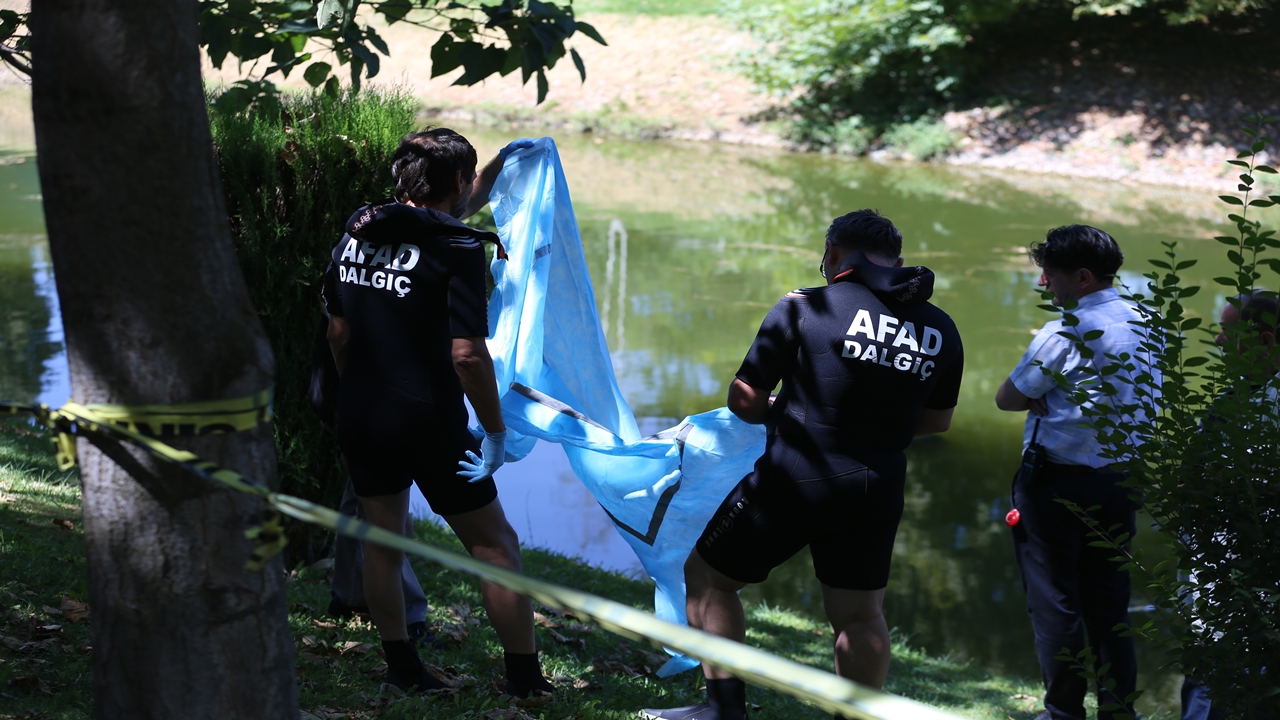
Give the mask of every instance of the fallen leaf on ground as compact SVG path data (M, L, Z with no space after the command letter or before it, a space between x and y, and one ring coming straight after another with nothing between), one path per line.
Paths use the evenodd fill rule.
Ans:
M568 618L579 619L570 611L564 611L539 604L542 610L545 615L557 618Z
M322 656L305 651L301 651L298 656L306 662L315 663L321 663L325 660Z
M444 635L459 643L466 641L469 637L469 630L465 625L450 623L446 623L440 627L439 632Z
M339 650L339 654L343 655L352 654L362 654L366 653L373 648L373 644L357 641L347 641L340 646Z
M571 632L587 634L592 632L595 630L595 626L583 623L574 623L564 627L564 629Z
M0 642L11 649L19 649L24 644L23 641L15 637L5 636L0 635Z
M90 606L86 603L64 596L61 603L61 611L68 621L75 623L88 617L90 613Z
M8 681L9 686L22 691L29 692L40 692L45 694L52 695L53 691L42 679L34 675L21 677L13 678Z
M74 525L70 520L58 518L54 518L52 523L57 526L67 530L74 530Z
M1014 695L1012 699L1024 701L1033 702L1038 701L1037 697L1019 693Z
M47 615L61 616L63 613L59 610L43 604L42 609Z
M447 608L447 614L454 620L460 623L465 621L471 614L471 610L468 603L460 603L456 604L450 604Z
M593 690L600 689L604 686L598 683L591 682L581 678L573 680L572 687L576 690Z
M554 628L558 627L556 624L541 613L535 612L533 618L534 616L535 623L545 628Z
M559 644L576 646L584 650L586 645L584 640L580 638L569 638L565 636L553 629L548 629L548 632L555 641Z
M660 667L671 659L670 657L664 654L649 652L641 650L636 650L636 654L640 656L646 664L657 667Z
M328 629L335 629L339 626L334 623L323 621L313 617L310 620L310 624L316 627Z

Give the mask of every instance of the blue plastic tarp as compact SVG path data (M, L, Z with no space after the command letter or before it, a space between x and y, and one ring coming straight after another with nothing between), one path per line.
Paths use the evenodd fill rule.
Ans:
M508 453L511 460L528 454L536 438L561 444L576 474L608 514L656 584L655 611L660 618L686 623L683 565L699 535L722 500L749 471L764 449L764 428L746 424L724 408L688 417L676 426L652 436L641 437L636 420L619 387L601 325L579 231L556 146L550 138L541 138L528 148L515 150L507 159L491 193L491 208L509 259L494 259L491 269L496 284L489 303L489 351L493 357L504 417L509 429ZM663 676L696 666L697 661L677 656L658 672Z

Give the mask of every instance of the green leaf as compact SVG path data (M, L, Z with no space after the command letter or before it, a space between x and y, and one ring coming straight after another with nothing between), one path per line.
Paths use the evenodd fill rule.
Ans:
M1083 341L1090 341L1095 340L1101 338L1104 334L1104 330L1097 329L1090 331L1086 332L1082 337Z
M537 73L537 104L541 104L546 98L548 91L548 84L544 70L539 69Z
M460 66L463 43L457 42L448 34L443 34L431 48L431 77L434 78L449 72Z
M337 76L331 76L325 84L324 89L324 95L332 99L337 99L341 93L340 83Z
M1174 269L1176 271L1180 271L1187 268L1194 266L1199 261L1193 259L1189 260L1178 262Z
M1228 160L1227 163L1231 165L1248 168L1250 164L1240 160Z
M317 27L324 28L343 23L347 14L346 5L342 0L320 0L317 4L316 19Z
M1269 166L1265 165L1259 165L1254 168L1254 172L1259 172L1273 174L1277 174L1277 170Z
M1232 205L1243 206L1244 202L1239 197L1226 195L1222 195L1218 197L1226 203Z
M321 86L329 77L332 68L328 63L322 62L315 62L308 66L304 72L303 77L313 88Z
M1256 200L1251 200L1248 204L1249 207L1259 207L1263 208L1268 207L1275 205L1275 203L1269 200L1255 199Z
M579 73L582 81L585 83L587 76L584 62L576 49L571 48L570 51L573 62Z
M581 21L576 21L576 30L586 35L600 44L607 46L608 44L596 29L591 25Z
M1194 356L1196 357L1187 358L1184 362L1184 366L1191 368L1205 365L1211 360L1207 357L1203 356Z

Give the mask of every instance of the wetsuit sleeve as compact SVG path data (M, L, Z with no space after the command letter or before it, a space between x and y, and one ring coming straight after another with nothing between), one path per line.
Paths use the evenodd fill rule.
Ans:
M958 398L962 380L964 360L963 346L958 351L954 360L944 371L925 403L924 407L931 409L944 410L955 407L958 403Z
M324 274L322 282L322 301L328 315L336 317L343 317L344 313L341 294L341 284L338 277L338 270L336 264L331 261Z
M478 241L467 241L465 245L461 243L456 244L450 249L454 256L453 271L449 283L449 306L452 337L488 337L485 271L485 252Z
M757 389L772 391L792 368L797 360L804 306L803 302L784 297L767 315L736 376L740 380Z

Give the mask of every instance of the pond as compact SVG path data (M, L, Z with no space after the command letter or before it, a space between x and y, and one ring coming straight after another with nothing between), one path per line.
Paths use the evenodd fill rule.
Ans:
M904 233L906 262L930 266L937 275L934 302L953 316L964 340L967 358L963 389L951 432L918 442L910 449L906 512L899 532L886 603L887 620L915 646L1002 673L1038 678L1031 631L1003 517L1020 450L1022 417L997 411L991 398L1048 314L1038 309L1037 272L1026 260L1025 247L1052 227L1079 221L1107 229L1119 240L1128 259L1121 280L1135 287L1164 242L1179 242L1179 253L1202 260L1188 275L1208 290L1193 298L1192 311L1210 318L1225 301L1209 289L1224 265L1211 238L1219 232L1220 205L1207 193L942 167L900 165L713 145L608 141L587 135L559 140L606 334L623 391L648 432L670 426L684 416L722 406L727 387L767 310L789 289L821 283L817 270L825 229L834 216L869 206L891 217ZM13 152L0 160L0 397L61 403L69 391L33 159ZM501 499L523 541L636 575L643 571L608 519L576 480L559 448L543 444L530 457L499 472ZM807 553L802 553L743 596L821 616L820 596ZM1177 677L1158 671L1152 652L1142 652L1140 686L1149 690L1139 709L1177 713ZM483 156L490 156L515 133L468 131ZM1151 532L1137 540L1151 545Z

